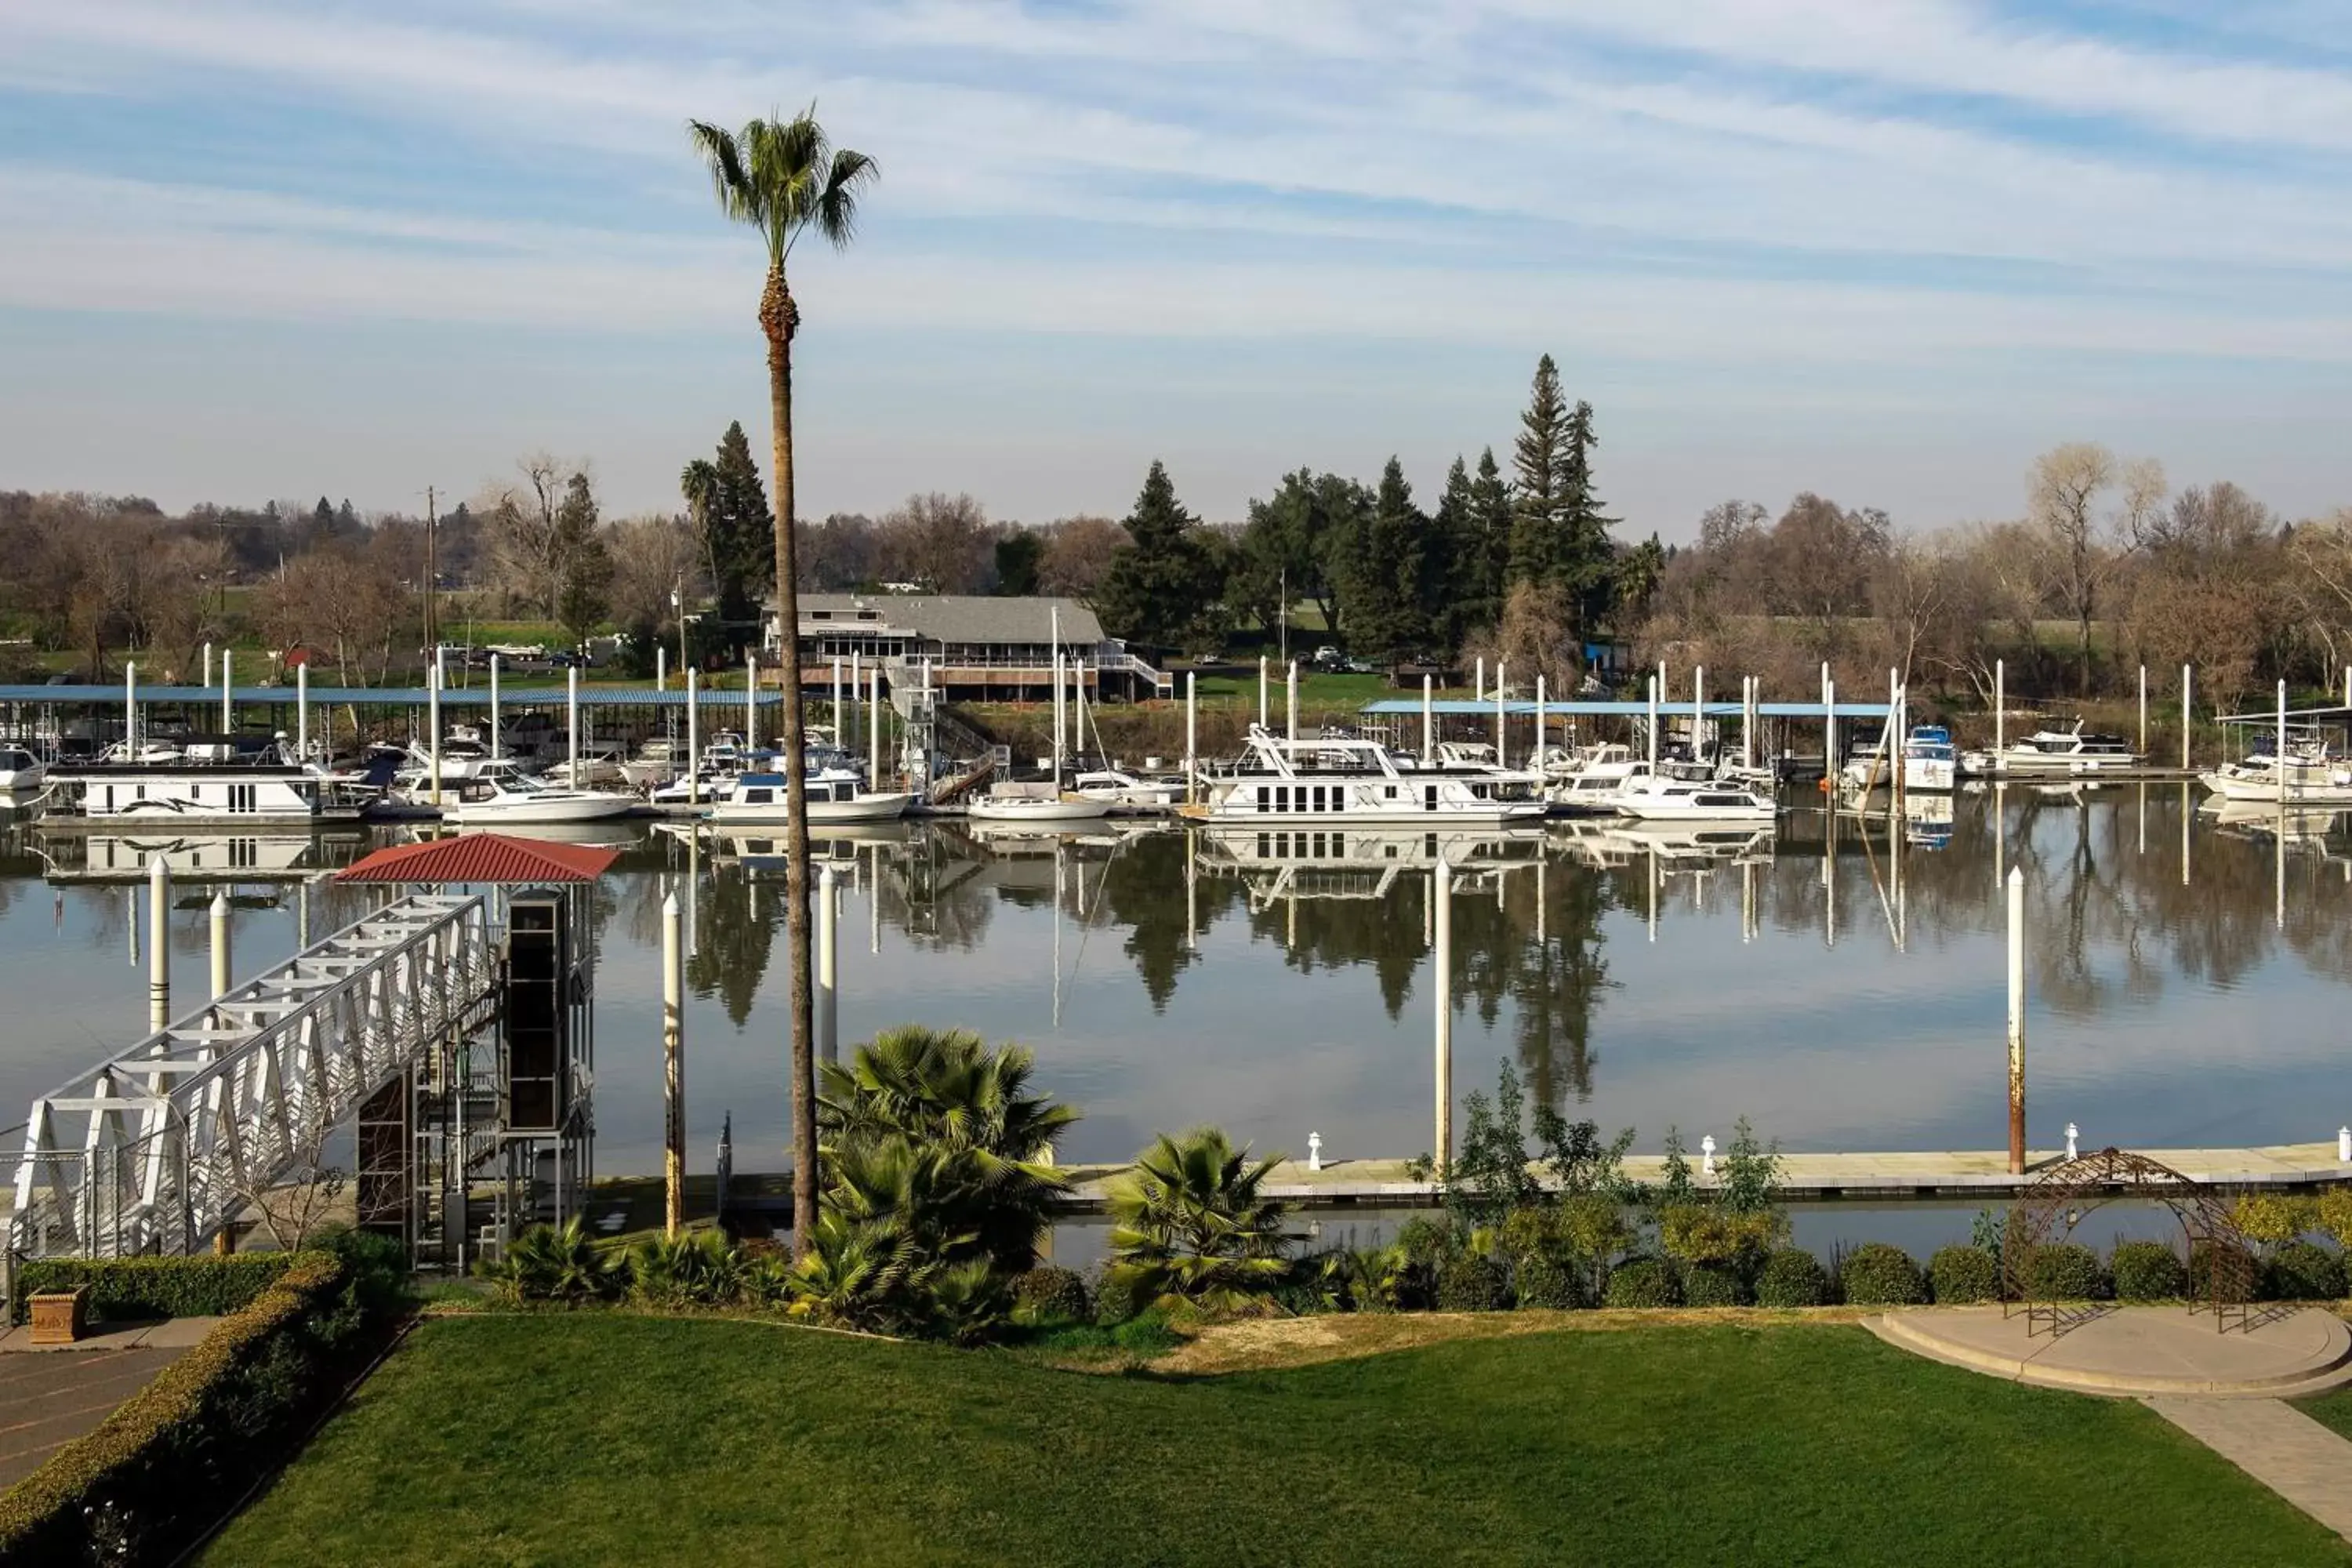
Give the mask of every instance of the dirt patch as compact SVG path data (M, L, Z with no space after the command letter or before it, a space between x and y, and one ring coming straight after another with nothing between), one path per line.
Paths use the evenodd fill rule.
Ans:
M1200 1375L1291 1367L1410 1349L1456 1340L1484 1339L1556 1331L1618 1331L1674 1325L1724 1324L1760 1327L1859 1321L1870 1310L1848 1307L1795 1310L1730 1308L1624 1310L1520 1310L1487 1313L1326 1314L1297 1318L1246 1321L1206 1325L1181 1347L1147 1363L1152 1372Z

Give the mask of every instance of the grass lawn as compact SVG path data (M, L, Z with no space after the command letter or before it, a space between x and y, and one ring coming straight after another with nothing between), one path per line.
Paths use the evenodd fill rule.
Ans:
M2347 1388L2313 1399L2299 1402L2296 1408L2348 1438L2352 1438L2352 1388Z
M2020 1387L1905 1356L1852 1326L1669 1327L1475 1340L1276 1370L1186 1379L1071 1373L1014 1355L953 1352L745 1323L587 1314L440 1320L424 1324L289 1472L211 1548L206 1563L2346 1563L2352 1548L2141 1407Z

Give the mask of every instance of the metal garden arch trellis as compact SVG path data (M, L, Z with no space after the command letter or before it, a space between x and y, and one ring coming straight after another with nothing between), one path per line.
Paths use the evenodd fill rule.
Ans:
M2056 1336L2096 1311L2050 1300L2037 1289L2037 1254L2062 1242L2085 1214L2116 1199L2138 1199L2166 1205L2182 1226L2193 1311L2212 1310L2218 1331L2248 1328L2256 1275L2254 1258L2227 1204L2216 1191L2149 1157L2110 1147L2063 1162L2043 1172L2014 1204L2004 1230L2002 1248L2004 1313L2021 1309L2028 1316L2028 1334L2045 1331Z

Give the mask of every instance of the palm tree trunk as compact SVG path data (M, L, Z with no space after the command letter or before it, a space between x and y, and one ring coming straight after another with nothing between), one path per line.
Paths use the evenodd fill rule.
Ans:
M787 923L791 1047L790 1055L794 1258L805 1256L817 1211L817 1155L815 1131L805 784L801 663L798 645L790 345L797 326L797 314L780 260L770 268L759 311L768 345L774 483L775 548L784 763L787 790Z

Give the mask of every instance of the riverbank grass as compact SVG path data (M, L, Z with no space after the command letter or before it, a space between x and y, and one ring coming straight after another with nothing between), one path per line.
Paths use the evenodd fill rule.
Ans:
M1489 1338L1223 1376L1125 1376L1061 1371L1023 1356L952 1351L750 1322L583 1313L428 1321L276 1486L216 1542L205 1562L218 1564L522 1563L1237 1563L1834 1562L1842 1563L2352 1562L2347 1544L2143 1408L2017 1386L1904 1356L1851 1325L1693 1326Z

